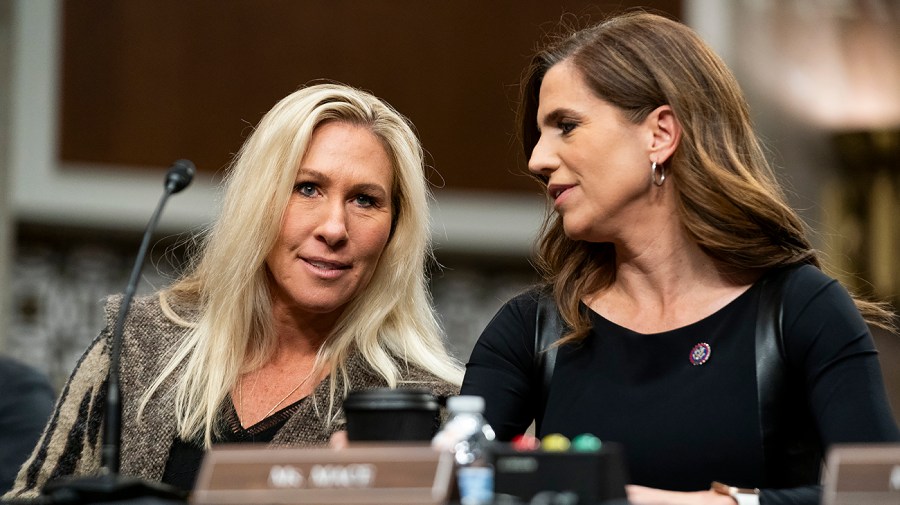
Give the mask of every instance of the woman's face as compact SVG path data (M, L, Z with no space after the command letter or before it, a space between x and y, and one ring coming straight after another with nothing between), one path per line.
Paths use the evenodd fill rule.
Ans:
M284 214L279 237L266 262L272 279L275 308L300 316L329 315L336 319L349 301L367 287L390 236L392 220L392 194L393 171L391 160L378 138L368 128L341 122L329 122L318 127L313 134L307 151L300 164L293 192Z
M540 136L529 161L529 171L545 177L555 210L561 215L565 233L570 239L597 242L616 242L623 239L622 234L641 223L643 208L647 205L652 186L650 175L652 131L643 124L635 124L626 119L620 109L597 97L585 84L581 75L571 63L566 60L551 67L545 75L540 89L537 122Z

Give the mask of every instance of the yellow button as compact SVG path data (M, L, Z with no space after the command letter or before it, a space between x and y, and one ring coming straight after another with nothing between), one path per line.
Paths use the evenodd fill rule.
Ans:
M542 440L541 446L545 451L552 452L563 452L568 450L570 446L570 440L561 434L547 434Z

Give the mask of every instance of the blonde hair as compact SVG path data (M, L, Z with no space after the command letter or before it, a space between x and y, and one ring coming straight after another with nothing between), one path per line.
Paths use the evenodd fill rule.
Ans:
M694 31L682 24L654 14L632 11L561 37L536 54L524 76L519 114L520 133L526 157L530 157L540 135L535 123L541 82L548 69L564 60L574 65L595 95L620 109L629 120L638 123L659 106L670 105L683 130L681 142L665 168L674 181L679 215L688 235L727 272L763 271L783 266L807 263L820 267L818 256L807 238L804 223L787 203L752 127L748 107L734 75ZM590 329L589 317L578 308L583 296L611 285L615 275L615 251L611 244L574 241L565 236L560 217L548 214L540 237L537 265L552 289L561 313L572 329L565 341L582 339ZM857 306L870 323L890 327L892 315L883 305L856 299Z
M393 163L392 233L368 286L348 304L317 357L316 368L330 367L331 377L342 376L346 396L348 385L345 360L354 348L390 387L396 387L401 376L396 359L419 367L453 384L461 383L461 366L446 350L427 287L425 263L431 252L428 213L429 191L424 177L423 150L409 122L386 103L366 92L339 84L321 84L303 88L282 99L263 117L234 160L224 186L224 201L219 219L204 238L200 253L186 275L160 295L163 309L171 320L190 327L165 368L143 397L140 411L167 380L172 381L178 435L186 440L200 436L210 446L223 401L241 373L259 367L271 357L276 343L271 317L272 307L265 261L280 232L281 219L293 189L296 173L315 129L326 122L338 121L368 128L382 143ZM173 311L169 301L197 308L196 318L188 322ZM327 422L331 422L337 387L332 379Z

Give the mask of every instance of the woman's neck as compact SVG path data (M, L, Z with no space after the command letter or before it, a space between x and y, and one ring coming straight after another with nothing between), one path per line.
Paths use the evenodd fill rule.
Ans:
M660 229L640 240L616 244L616 276L611 285L586 297L583 301L595 311L618 324L642 333L652 333L669 330L695 322L719 310L746 290L755 280L755 276L746 272L728 272L689 238L681 225Z
M320 314L298 311L291 307L284 306L276 301L273 305L273 329L278 339L278 346L286 353L297 355L315 355L331 334L341 314L337 313Z

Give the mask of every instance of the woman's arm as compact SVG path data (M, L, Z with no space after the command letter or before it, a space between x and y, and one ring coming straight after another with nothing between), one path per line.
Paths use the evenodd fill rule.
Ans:
M476 395L485 398L486 409L485 416L495 431L498 440L508 441L518 434L524 433L537 414L539 396L533 382L534 342L534 321L536 310L536 293L527 293L508 302L501 308L479 337L470 357L461 389L462 395Z
M91 344L82 356L62 391L52 415L41 437L31 455L19 472L13 488L5 498L25 498L38 496L42 488L49 480L69 475L89 475L99 471L102 439L101 432L106 393L105 387L109 364L107 345L107 333L105 329Z
M800 276L786 287L785 300L799 300L800 303L786 303L784 314L784 335L789 367L793 370L800 370L807 390L810 410L825 449L836 443L900 442L900 432L891 412L873 339L866 325L846 290L837 282L811 267L805 267L808 275Z
M847 291L840 284L811 265L800 269L786 284L784 294L784 309L782 326L786 359L791 380L801 381L814 426L808 428L817 432L823 451L838 443L900 442L900 432L890 410L875 347L868 329ZM780 489L770 488L760 490L760 505L818 505L821 495L820 484Z

